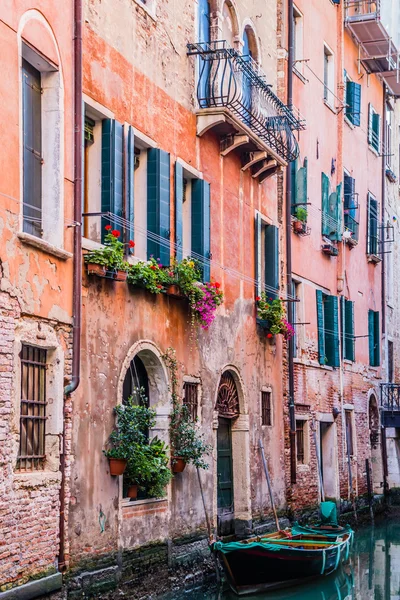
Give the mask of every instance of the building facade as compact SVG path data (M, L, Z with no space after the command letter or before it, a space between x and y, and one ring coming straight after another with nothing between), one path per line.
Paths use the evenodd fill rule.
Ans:
M58 569L60 562L60 511L63 474L61 464L68 471L69 461L66 451L70 429L67 404L64 411L64 388L71 373L72 275L73 136L73 6L67 2L62 13L46 0L33 4L23 1L1 3L0 12L0 52L3 77L0 88L3 143L0 152L0 224L1 230L0 253L0 495L0 592L25 584L32 579L42 579L38 587L31 583L33 589L51 591L61 587L62 579Z

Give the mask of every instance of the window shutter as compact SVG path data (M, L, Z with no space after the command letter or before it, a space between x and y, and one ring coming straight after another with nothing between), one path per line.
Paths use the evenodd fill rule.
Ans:
M206 60L202 56L198 56L198 87L197 89L198 99L200 107L208 107L209 85L211 62ZM210 42L210 9L208 0L199 0L198 9L198 36L199 42L208 43Z
M334 367L338 367L340 364L339 349L339 321L338 300L337 296L325 296L325 338L326 350L327 364Z
M329 196L329 177L322 172L321 179L322 201L322 235L328 236L332 233L331 224L331 220L329 216L330 197Z
M374 343L375 347L374 350L375 366L379 366L380 364L380 314L377 310L374 313Z
M378 203L376 199L370 194L368 194L368 220L367 243L367 253L375 256L378 252Z
M126 217L130 224L127 230L127 241L134 240L134 131L132 127L128 125L127 146L127 163L126 184L125 188L126 194Z
M345 300L345 335L344 358L354 362L355 358L355 354L354 323L354 302L349 300Z
M346 115L352 124L356 126L360 126L361 97L361 85L351 81L347 81L346 86L346 104L348 105L346 108Z
M296 203L302 206L306 211L307 207L307 198L308 194L307 191L308 161L306 157L303 163L303 167L299 168L296 178Z
M369 347L369 362L371 366L375 366L375 326L374 311L370 310L368 312L368 325Z
M372 132L373 130L372 144L374 148L378 153L380 149L380 115L375 112L372 116Z
M255 266L256 292L256 296L260 297L262 292L262 280L261 276L262 266L262 237L261 232L262 226L261 215L258 213L256 213L255 218Z
M267 225L265 228L265 284L267 288L267 293L270 297L275 298L278 296L279 290L279 228L272 225Z
M318 355L319 363L323 365L325 364L325 336L324 313L324 308L323 295L322 291L318 290L316 292L317 314L318 341Z
M297 178L298 168L297 170L298 162L298 158L290 163L291 176L291 197L292 213L294 216L295 212L295 207L298 201L297 198Z
M334 238L337 242L342 240L343 226L343 214L342 191L342 182L336 187L336 212L335 216L337 224L336 234Z
M373 146L373 115L374 111L372 106L370 102L368 105L368 143Z
M203 262L203 281L209 281L210 277L210 185L208 182L200 179L193 179L192 184L192 253L195 259L200 257Z
M160 258L162 265L169 265L170 261L170 159L169 153L155 148L148 149L147 176L147 218L148 240L147 249L148 259L152 254L154 258Z
M346 325L345 304L345 300L344 296L340 296L339 298L340 310L340 320L341 318L340 326L341 324L340 330L340 334L341 354L342 358L346 358L345 353L345 339Z
M183 167L178 161L175 164L175 230L176 252L176 257L179 262L183 259Z
M101 208L102 212L109 212L118 219L102 217L102 242L106 233L104 227L109 224L118 231L122 230L120 219L123 215L123 205L124 201L123 192L123 176L124 166L123 161L123 125L112 119L105 119L102 123L102 156L101 163L102 175Z

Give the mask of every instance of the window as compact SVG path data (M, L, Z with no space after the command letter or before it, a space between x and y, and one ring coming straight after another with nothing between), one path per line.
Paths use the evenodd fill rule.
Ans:
M347 451L349 456L353 456L354 454L353 435L353 417L352 412L354 411L346 410L345 411L345 417L346 437L346 441Z
M361 85L351 81L346 71L345 72L344 78L345 86L345 96L344 100L345 104L345 115L348 120L355 126L360 126L361 122Z
M195 176L193 172L184 167L178 160L175 164L175 230L177 251L176 256L178 260L191 256L201 262L203 273L203 281L209 281L210 277L210 184L202 179Z
M369 348L369 360L370 366L376 367L380 365L380 322L379 311L368 310L368 326Z
M385 139L384 148L383 152L385 156L386 168L391 170L393 162L392 157L392 129L393 111L388 104L386 110L386 124Z
M368 142L369 146L379 154L380 150L381 135L380 128L381 130L380 116L375 110L370 103L368 106Z
M45 460L45 432L47 399L46 394L46 372L47 350L27 345L22 345L20 358L21 368L21 397L20 420L20 441L17 466L19 470L38 470L43 468Z
M307 422L304 420L296 420L296 446L297 464L306 464L305 455L305 431Z
M302 167L298 168L298 161L296 160L291 162L290 166L292 173L291 206L292 204L292 215L298 218L302 215L302 219L307 218L308 188L308 161L305 157Z
M344 226L351 236L348 241L354 243L358 242L359 236L359 227L358 204L358 196L355 191L356 187L355 179L350 176L346 171L344 174Z
M375 197L369 192L367 203L368 203L367 210L368 211L367 218L367 254L378 258L380 250L380 233L378 217L379 211L379 206L377 201Z
M294 330L295 332L292 339L292 346L293 356L297 358L299 351L300 342L298 334L297 323L301 320L300 301L300 291L301 283L294 281L292 281L292 296L297 301L291 302L292 308L292 318Z
M264 290L269 297L276 298L279 291L279 228L265 222L259 213L256 214L255 223L256 269L257 294L259 297Z
M271 395L271 391L261 391L261 420L262 426L272 426L272 418Z
M389 340L388 343L388 382L392 383L394 380L394 347L393 342Z
M341 196L342 185L340 184L336 187L336 191L330 193L330 179L325 173L321 173L321 201L322 205L321 216L321 227L322 235L333 241L340 241L342 238L342 203Z
M293 41L294 45L294 70L303 75L303 16L301 12L295 7L293 7L294 35Z
M317 316L318 338L318 356L320 364L335 367L340 366L339 347L338 298L335 296L328 295L319 290L316 291L317 300Z
M41 73L32 66L24 59L22 63L23 99L23 214L23 231L41 238L43 232L42 227L42 166L43 162L42 151L42 112L41 89Z
M324 100L332 109L334 106L334 90L335 86L334 61L334 56L332 52L327 45L324 45Z
M342 355L344 359L354 362L355 358L354 310L354 302L346 299L342 295L341 300L341 333Z
M185 381L184 384L184 392L183 403L187 406L193 421L196 421L198 417L198 383L196 383Z

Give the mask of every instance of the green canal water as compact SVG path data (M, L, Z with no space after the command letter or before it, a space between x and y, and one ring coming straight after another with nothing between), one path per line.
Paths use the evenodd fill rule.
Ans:
M397 521L392 519L378 525L359 529L356 533L349 564L343 566L334 575L316 580L310 584L266 594L244 597L250 600L365 600L371 599L382 600L400 600L400 516ZM233 600L239 598L231 592L211 587L196 589L167 596L162 600Z

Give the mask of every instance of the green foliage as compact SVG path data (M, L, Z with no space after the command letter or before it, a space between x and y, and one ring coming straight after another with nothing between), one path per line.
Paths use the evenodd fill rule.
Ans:
M116 426L109 439L110 448L103 452L108 458L122 458L127 460L126 477L130 484L136 483L141 489L146 489L147 494L151 497L163 497L165 488L172 476L171 472L168 466L168 447L158 438L148 439L148 430L155 426L156 416L155 411L147 406L148 402L142 389L135 391L126 404L117 406L114 410L116 415Z
M106 228L108 232L105 237L104 246L99 249L89 251L84 257L85 262L106 266L108 270L121 270L125 271L128 270L129 264L124 259L124 244L119 240L120 232L117 230L109 230L109 225Z
M139 262L129 266L127 279L129 283L148 290L152 293L158 294L162 292L164 285L168 282L168 278L165 272L159 265L156 260L153 258L146 262Z
M267 295L264 291L258 299L257 297L257 315L259 319L269 322L269 330L272 335L283 334L286 339L288 339L294 335L294 331L293 327L286 319L284 305L280 298L273 299L267 297Z
M300 221L306 224L308 215L306 208L302 206L296 206L295 213L295 217Z
M197 468L208 469L209 465L205 461L203 457L211 453L211 446L205 443L204 437L200 432L197 423L192 420L189 409L186 405L180 405L174 407L170 417L170 433L171 447L173 451L173 455L178 458L182 458L187 464L192 464Z

